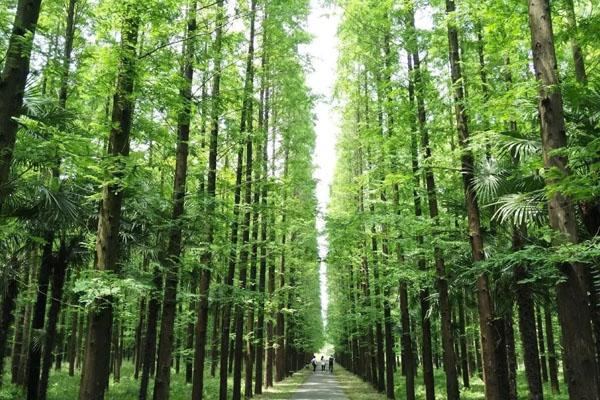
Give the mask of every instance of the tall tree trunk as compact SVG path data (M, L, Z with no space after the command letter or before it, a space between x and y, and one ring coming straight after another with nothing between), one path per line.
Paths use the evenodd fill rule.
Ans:
M562 331L562 338L565 356L564 362L568 379L568 389L570 398L593 399L598 397L598 369L595 357L594 339L590 323L591 319L581 265L564 264L557 266L564 278L556 287L558 315ZM570 175L566 156L557 154L556 150L565 148L567 141L562 96L560 91L549 0L529 0L528 7L535 75L540 84L539 95L539 108L544 164L547 169L552 169L564 176ZM555 244L565 240L577 244L578 239L574 209L570 198L559 191L554 191L551 196L548 204L551 229L561 236ZM546 184L553 185L556 181L555 174L550 174Z
M25 326L24 326L27 307L21 306L17 314L19 318L16 318L13 340L13 345L11 351L11 383L16 384L18 383L18 372L24 337ZM8 335L8 329L0 329L0 335ZM7 307L10 303L4 300L3 299L2 306ZM4 343L4 347L7 341L7 337L5 338L0 338ZM6 294L10 294L10 290L6 290ZM15 294L14 299L16 304L17 297ZM2 320L4 321L6 317L2 317ZM3 359L6 354L2 354ZM4 361L0 360L0 364ZM10 281L9 283L9 289L10 287ZM6 296L7 299L10 296ZM1 322L5 324L6 322ZM3 363L2 368L3 370Z
M566 19L571 32L571 36L570 40L576 78L579 83L587 83L587 76L583 51L577 37L577 33L578 29L575 11L574 2L573 0L565 0L566 14Z
M376 317L375 326L375 338L377 367L377 389L380 393L385 391L385 370L383 329L380 318L381 312L381 305L380 301L381 297L379 270L379 264L377 258L378 252L378 248L375 227L372 227L371 234L373 265L373 280L375 303L374 305ZM375 212L373 205L371 203L371 214L373 215Z
M143 355L144 331L146 320L145 322L146 314L146 297L142 297L140 301L139 308L139 312L138 323L136 327L135 333L134 344L134 379L138 379L140 370L142 365ZM144 264L146 263L146 259L144 259Z
M518 265L515 269L516 292L516 296L518 311L519 329L521 336L522 349L527 380L530 400L543 400L543 387L540 366L540 360L537 341L535 321L535 311L531 285L527 280L530 275L526 267L522 265ZM522 247L522 235L523 231L515 227L513 229L513 250L517 250Z
M474 160L473 155L468 146L469 136L468 119L464 103L465 97L457 28L452 20L455 13L455 5L454 0L446 0L446 12L449 18L448 29L449 57L453 90L455 114L460 146L462 150L461 159L461 169L468 220L468 230L471 245L473 261L478 262L484 260L484 247L480 219L479 206L475 196L474 183ZM507 374L502 372L503 361L497 355L496 345L501 342L494 327L494 307L492 301L489 282L486 274L481 274L476 281L477 293L484 376L486 400L503 400L503 393L508 387L508 382L502 380Z
M206 353L206 334L208 322L208 300L213 262L212 245L214 240L215 218L216 183L219 122L221 113L220 88L222 61L223 27L225 17L224 0L217 0L217 10L215 36L212 52L214 56L213 65L214 65L212 85L212 94L211 127L209 143L209 156L207 174L206 197L207 201L205 210L206 220L206 233L207 249L204 253L201 260L205 267L202 271L200 280L198 313L196 325L196 339L193 376L192 398L198 400L203 398L204 378L204 364Z
M280 382L286 377L285 364L285 317L283 311L286 304L285 294L286 278L286 255L287 227L286 222L287 218L285 206L286 204L286 191L284 190L282 203L283 207L281 225L283 230L281 240L281 249L280 267L278 272L279 278L278 309L276 313L275 340L277 346L275 350L275 382ZM288 177L289 159L289 150L286 146L284 158L284 179Z
M267 349L265 375L265 386L268 388L273 387L274 377L275 349L275 328L273 315L267 320ZM268 276L267 289L269 302L274 303L275 299L276 273L275 258L273 254L269 254L268 261ZM275 221L275 212L273 207L273 210L269 210L267 218L270 224L269 231L269 243L274 244L276 240ZM270 163L274 166L274 148ZM272 137L272 141L275 142L275 132L273 129ZM268 130L266 133L267 137L265 140L268 140ZM272 169L272 175L274 175L274 167Z
M399 290L402 334L401 341L403 352L402 366L405 372L406 392L406 400L415 400L415 384L414 380L415 376L415 370L412 341L410 325L410 317L408 299L408 290L405 282L401 282L399 286Z
M59 251L53 262L54 263L52 279L52 283L51 298L45 330L45 338L42 356L42 365L41 374L37 396L31 398L42 400L46 400L48 385L49 375L52 365L52 352L54 348L54 341L57 334L57 324L62 304L62 297L66 271L68 260L68 250L63 238L62 238Z
M221 338L221 308L219 303L216 301L213 305L213 323L211 339L211 370L210 372L212 377L216 376L216 370L219 363L219 345Z
M245 120L240 128L241 137L245 138L246 154L245 177L244 187L245 193L244 200L245 210L242 228L242 239L239 264L239 285L243 292L247 287L247 271L249 255L249 249L252 208L253 139L253 110L254 70L253 66L254 60L254 40L255 32L256 0L252 0L250 14L250 29L249 44L247 56L246 71L244 90L242 118ZM241 400L241 379L244 348L244 313L245 301L238 301L236 306L235 327L235 344L233 386L233 400ZM246 370L250 373L250 385L246 384L246 397L252 397L252 358L247 354Z
M196 1L192 0L189 5L187 25L186 41L183 52L184 63L181 71L183 82L179 95L183 104L178 116L178 126L175 173L173 188L173 204L168 248L165 260L167 264L159 343L156 375L153 396L153 400L168 400L170 396L170 376L171 370L176 312L178 277L182 244L182 221L186 191L187 167L189 148L188 144L192 109L192 92L195 50L195 42L194 38L197 26L196 17Z
M29 73L31 51L37 25L42 0L19 0L17 6L12 29L4 62L4 66L0 76L0 210L6 197L10 193L9 177L18 126L14 118L18 117L22 114L23 99L27 77Z
M549 367L549 376L553 395L560 393L559 383L558 378L558 367L557 358L554 339L554 335L552 323L552 315L549 308L549 304L544 307L544 314L546 334L547 346L548 361Z
M546 353L544 335L544 329L542 321L542 317L539 305L538 305L535 312L538 338L538 342L540 357L541 375L544 382L548 382L547 354Z
M146 331L144 337L142 353L142 373L140 381L139 400L146 400L150 377L152 373L151 371L155 362L157 330L158 320L160 309L160 296L162 285L162 278L161 273L157 267L154 267L153 276L153 289L150 294L150 298L148 302L148 313Z
M459 289L459 294L457 298L458 308L458 315L459 335L459 342L461 357L461 367L463 386L466 388L470 388L470 374L469 376L470 369L468 359L467 339L466 328L466 320L464 303L464 299L463 288Z
M68 338L67 349L67 356L69 367L68 374L72 377L75 373L75 361L77 350L76 346L77 344L77 337L82 334L78 330L79 313L77 309L72 309L70 313L71 324L70 327L70 333Z
M260 240L258 298L258 313L256 334L255 375L255 384L254 391L257 395L262 394L263 378L263 364L265 355L264 336L265 314L265 292L267 265L269 254L267 245L268 235L268 195L269 191L268 184L268 142L269 120L269 89L266 85L266 39L263 35L263 49L262 64L263 72L261 94L261 99L259 113L259 131L264 137L262 145L262 156L260 170L259 174L262 173L262 183L260 187L260 207L261 211L260 216Z
M2 273L3 282L6 282L0 288L2 291L2 296L0 322L0 388L2 385L2 381L1 377L3 377L5 358L5 350L7 347L8 335L12 324L14 320L14 315L19 286L18 281L19 263L14 255L10 260L8 268Z
M434 246L434 254L441 321L441 327L444 367L446 378L446 391L449 400L459 400L458 377L456 367L456 355L454 349L454 344L451 309L445 263L442 250L439 246ZM436 187L434 175L429 161L432 156L428 129L426 125L426 112L423 97L424 97L419 52L415 48L412 53L414 80L414 88L409 84L410 97L414 98L416 93L417 114L420 134L421 149L424 158L425 182L427 192L429 215L435 226L439 226L439 212ZM414 31L414 12L410 14L411 27ZM418 173L418 163L413 168L413 173ZM413 155L413 163L417 163L414 153Z
M509 387L508 389L509 393L509 400L518 400L517 373L517 364L514 333L513 318L513 307L511 303L510 312L502 319L505 327L506 347L507 364Z
M39 344L44 326L49 282L51 277L54 264L53 255L54 232L48 231L45 235L46 242L44 246L38 277L36 300L33 313L31 325L31 334L26 361L26 374L27 400L37 399L38 394L39 381L40 375L42 348Z
M108 153L111 166L107 168L110 184L103 185L102 202L98 220L98 228L96 246L96 269L102 271L119 272L119 235L122 203L124 192L119 182L123 177L125 166L121 158L129 156L129 143L135 102L133 97L136 63L136 49L139 25L139 14L134 4L128 2L125 7L121 38L120 64L117 81L117 86L113 101L112 122L109 138ZM103 400L109 375L109 353L113 314L113 300L110 296L96 299L89 321L84 366L79 395L80 400Z

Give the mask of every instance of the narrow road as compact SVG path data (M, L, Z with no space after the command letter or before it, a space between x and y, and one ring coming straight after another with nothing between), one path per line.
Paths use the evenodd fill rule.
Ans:
M329 374L328 372L317 371L302 385L297 390L292 400L348 400L348 397L344 394L337 381L334 375Z

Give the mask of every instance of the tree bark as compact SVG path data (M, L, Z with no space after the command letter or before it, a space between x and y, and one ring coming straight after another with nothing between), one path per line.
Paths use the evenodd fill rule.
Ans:
M441 328L444 365L444 369L446 376L446 391L449 400L459 400L458 377L456 367L456 355L454 349L454 341L452 325L451 304L450 306L448 283L446 274L445 261L441 248L437 244L434 248L434 254L441 321ZM414 80L414 87L409 83L409 96L412 98L416 97L417 113L420 134L421 150L424 155L425 184L427 192L429 215L435 226L439 226L439 212L435 179L429 160L433 157L429 140L429 134L426 124L426 111L423 98L423 85L421 73L419 50L414 48L412 53ZM413 173L417 174L419 169L417 160L413 153ZM411 27L414 31L414 12L410 14ZM416 144L412 145L416 148Z
M571 31L571 37L570 39L572 55L574 64L575 74L577 81L585 84L587 81L587 76L583 51L577 37L577 33L578 29L574 5L574 0L565 0L566 16L567 23Z
M125 166L121 158L128 157L130 137L135 102L133 96L136 61L136 48L140 21L138 12L134 4L127 3L121 33L121 41L120 64L117 81L117 86L113 101L112 120L108 146L109 162L111 166L107 168L110 183L104 185L102 193L102 202L98 220L98 228L96 246L96 270L119 273L119 235L122 203L124 192L119 181L123 178ZM112 297L97 298L89 319L85 358L79 396L80 400L103 400L109 375L109 353L113 314Z
M221 113L220 94L220 88L222 61L223 27L225 18L224 1L218 0L216 21L215 38L213 49L214 58L213 63L214 67L212 85L212 92L211 129L209 143L209 156L207 174L206 196L207 200L205 211L206 215L206 233L207 249L204 253L201 260L204 267L202 271L200 280L198 313L196 325L196 339L193 376L192 399L199 400L203 399L204 377L204 364L206 353L206 334L208 322L208 300L211 276L211 269L214 268L212 251L211 247L214 241L215 217L216 183L219 122Z
M254 47L256 4L256 0L252 0L250 14L250 29L249 44L247 56L246 71L244 90L242 118L243 120L240 131L241 137L245 137L246 157L244 190L245 194L244 199L245 209L242 228L242 239L239 264L239 285L243 292L247 286L247 266L248 268L250 234L252 213L252 193L253 153L253 110L254 70L253 66L254 60ZM233 400L241 400L241 379L244 348L244 311L245 301L240 301L236 304L235 329L235 342L233 388ZM246 368L250 374L250 386L246 385L246 397L252 397L252 359L248 356Z
M549 376L551 385L552 393L555 394L561 393L560 392L558 377L558 367L557 358L554 339L554 334L552 324L552 315L549 308L549 304L544 307L544 314L546 334L547 346L548 361L549 367Z
M556 172L564 177L570 175L567 156L556 154L556 150L565 148L567 141L562 96L560 92L549 0L528 0L528 7L534 66L536 77L540 84L539 93L539 110L541 125L542 146L545 168L555 170L545 181L550 185L556 183ZM594 341L591 325L591 313L589 309L587 296L581 265L565 264L557 266L564 278L556 287L558 315L562 331L562 338L565 356L564 362L568 379L568 390L570 398L591 399L598 399L598 369L595 357ZM574 243L578 242L576 219L571 199L559 191L554 191L548 202L550 226L560 236L556 241L556 245L565 240Z
M45 338L42 356L42 367L37 396L32 398L41 400L45 400L47 395L49 375L52 365L52 352L55 347L54 342L57 332L57 324L62 304L62 297L66 271L68 260L68 250L63 238L62 238L58 254L54 257L53 264L52 285L50 307L48 313L45 330Z
M176 313L178 277L182 244L182 221L186 191L187 167L189 148L188 144L190 132L190 125L192 109L192 92L195 50L195 42L194 38L197 26L196 17L196 0L190 2L188 11L186 41L183 52L184 63L181 73L183 80L179 95L183 104L178 116L178 126L175 173L173 188L173 200L168 248L165 260L167 265L162 312L156 375L153 396L153 400L168 400L170 396L170 378L174 338L175 334L174 330Z
M5 358L5 350L7 347L8 335L12 324L14 320L16 304L19 286L18 281L19 267L19 263L14 255L10 260L9 265L6 272L2 274L3 282L4 280L6 286L2 285L2 296L0 322L0 377L3 377ZM2 379L0 379L0 388L2 385Z
M44 328L49 281L51 277L54 264L53 255L54 232L48 231L45 235L46 242L43 248L42 258L38 275L37 292L31 325L31 336L36 336L37 338L30 337L26 361L26 376L27 398L29 400L37 399L40 375L42 349L39 345L39 339Z
M544 327L543 327L541 311L539 306L537 306L535 311L537 330L539 351L540 355L541 376L544 382L548 382L547 354L546 353L544 335Z
M467 333L466 335L466 321L463 289L461 288L457 299L458 305L458 310L459 338L459 342L461 357L461 368L463 384L464 388L470 388L470 368L468 360Z
M262 145L262 158L261 162L262 180L260 197L261 201L260 205L261 209L260 218L260 241L258 297L258 314L256 335L255 384L254 391L257 395L262 394L263 378L263 365L265 354L264 337L265 315L265 293L267 264L269 253L267 245L268 235L268 209L269 205L268 198L268 142L269 120L269 88L266 88L266 39L263 35L263 56L262 61L263 71L260 109L259 112L259 129L264 137Z
M446 13L449 19L448 28L449 56L455 113L460 146L462 150L461 159L461 169L468 220L468 232L470 239L473 261L478 262L484 260L484 247L481 229L479 206L475 196L474 183L474 157L468 146L469 138L468 118L464 103L465 99L457 28L452 20L455 16L456 9L454 0L446 0ZM497 355L497 344L502 343L494 327L494 307L492 301L489 282L486 273L478 277L476 282L482 353L486 400L503 400L503 392L508 386L508 382L502 379L508 374L502 372L503 361Z
M22 113L23 100L27 77L29 73L31 52L41 5L41 0L19 0L17 6L12 29L4 62L4 67L0 76L0 209L10 191L9 177L18 126L14 118L19 117Z
M158 267L154 267L153 276L153 289L150 294L150 298L148 302L148 313L146 330L142 353L143 357L142 364L142 373L140 383L139 396L139 400L146 400L151 372L155 361L158 318L160 310L160 300L159 298L162 286L162 277Z

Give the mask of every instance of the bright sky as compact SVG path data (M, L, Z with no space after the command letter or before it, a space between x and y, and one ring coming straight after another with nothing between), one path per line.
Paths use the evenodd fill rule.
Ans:
M313 41L307 47L307 52L311 57L314 70L308 75L308 83L314 94L320 96L314 111L316 115L316 147L314 157L314 161L316 168L314 176L317 180L317 196L320 214L317 218L317 226L321 233L319 237L319 253L322 258L326 256L327 250L327 239L323 231L324 225L324 216L329 200L329 192L336 160L335 144L339 128L337 114L333 106L332 98L335 81L338 51L336 34L340 19L338 10L332 7L324 7L321 0L311 0L311 13L308 20L308 30L314 37ZM321 305L323 320L326 324L329 298L327 288L327 267L325 263L321 263L320 268L321 298Z

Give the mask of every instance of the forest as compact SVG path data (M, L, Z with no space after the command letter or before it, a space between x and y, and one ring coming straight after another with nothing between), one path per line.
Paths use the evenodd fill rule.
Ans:
M309 398L370 399L600 400L600 1L591 0L0 0L0 400L111 400L290 399L312 392ZM323 99L308 83L310 73L322 67L306 53L314 37L306 26L311 14L325 10L339 16L337 67L330 99ZM336 134L336 165L325 210L318 197L316 138ZM318 105L326 101L335 105L339 133L318 131ZM335 357L336 368L330 379L308 367L315 353ZM353 373L368 390L362 398L344 382ZM324 315L322 296L330 303Z

